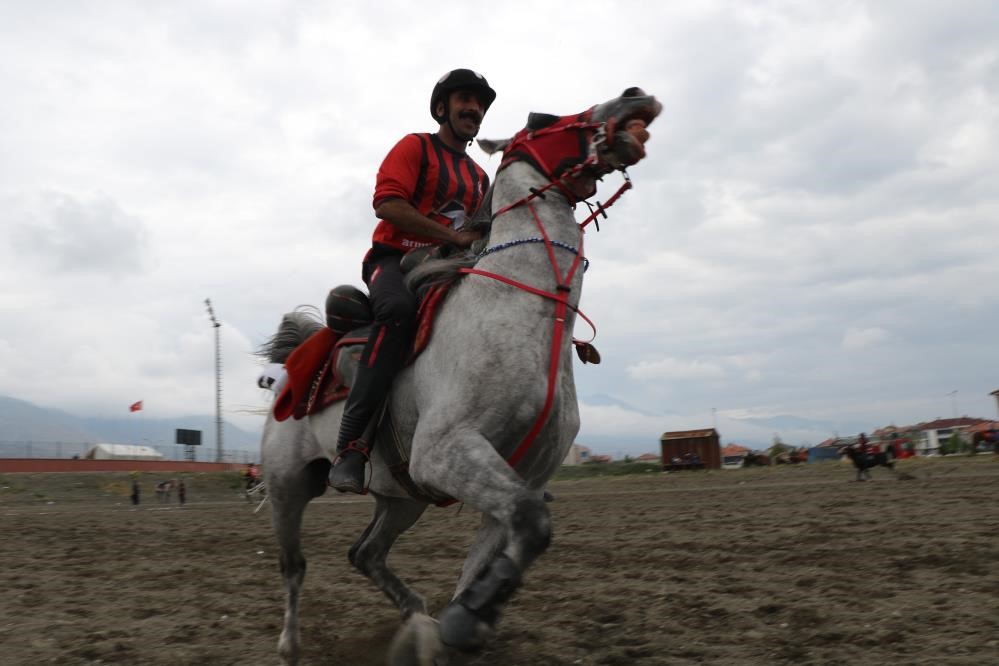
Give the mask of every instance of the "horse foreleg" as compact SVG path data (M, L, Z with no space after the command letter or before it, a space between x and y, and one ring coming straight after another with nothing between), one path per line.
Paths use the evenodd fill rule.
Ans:
M376 510L371 522L349 552L348 557L352 565L368 578L394 602L405 619L415 613L426 614L426 606L422 597L414 592L399 579L387 564L387 555L397 538L414 524L426 509L427 504L413 500L376 496Z
M465 588L461 590L439 616L441 637L444 644L463 650L478 650L492 636L501 608L521 585L523 572L546 550L550 542L551 533L549 512L542 499L523 496L514 502L511 518L507 526L511 534L504 548L487 561Z
M492 634L502 606L520 586L522 574L548 547L551 537L550 515L541 492L529 489L523 481L496 452L483 436L466 434L461 441L427 448L411 462L411 471L418 482L428 483L490 516L505 539L502 550L483 562L482 567L439 616L441 640L448 646L464 650L479 649ZM484 545L498 537L483 539ZM499 541L492 541L493 548Z
M453 598L456 598L501 551L505 545L507 529L488 514L483 514L480 528L464 562L461 574Z

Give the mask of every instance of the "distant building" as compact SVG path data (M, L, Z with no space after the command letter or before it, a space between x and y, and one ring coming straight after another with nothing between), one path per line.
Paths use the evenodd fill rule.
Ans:
M751 449L732 443L724 447L721 452L723 469L737 469L743 466L746 455L750 453Z
M94 460L164 460L165 456L157 450L147 446L104 443L97 443L87 453L84 458Z
M903 459L915 456L918 448L922 448L918 443L925 442L926 438L924 434L910 426L906 428L900 428L890 425L873 431L870 439L884 451L890 450L895 458Z
M831 460L837 460L841 458L839 452L842 447L858 443L858 436L850 436L846 437L836 437L830 438L809 449L807 461L809 463L821 462Z
M955 434L970 442L969 428L989 422L984 419L966 417L941 419L916 425L906 429L914 431L920 435L916 450L918 455L929 456L938 454L941 444L946 442Z
M643 453L635 459L637 462L650 463L657 463L661 462L661 456L653 453Z
M662 464L664 469L684 467L696 468L721 469L721 456L720 437L717 431L712 428L699 430L664 432L660 439L662 458Z
M564 465L579 465L589 461L592 454L591 448L575 443L570 448L570 449L562 463Z

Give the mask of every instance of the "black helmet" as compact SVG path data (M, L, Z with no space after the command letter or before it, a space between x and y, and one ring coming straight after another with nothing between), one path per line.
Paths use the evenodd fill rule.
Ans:
M453 91L466 88L478 90L483 96L484 106L486 111L495 99L496 93L489 85L484 76L472 70L463 68L450 71L440 78L434 87L431 97L430 104L431 116L439 123L445 122L436 115L436 104Z

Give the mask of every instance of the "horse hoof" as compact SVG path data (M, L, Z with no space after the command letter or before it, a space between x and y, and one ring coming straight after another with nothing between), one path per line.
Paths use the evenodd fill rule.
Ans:
M439 614L440 634L441 641L447 646L466 652L473 652L482 648L493 635L493 629L472 612L459 603L452 603Z
M389 666L447 666L447 653L439 638L438 622L428 615L421 613L414 613L402 626L397 632L389 648L387 662Z
M283 631L278 644L278 652L282 659L283 663L287 666L296 666L299 662L300 649L297 638L292 637Z

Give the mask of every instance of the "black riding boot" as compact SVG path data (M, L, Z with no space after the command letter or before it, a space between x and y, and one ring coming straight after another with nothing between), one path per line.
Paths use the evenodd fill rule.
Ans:
M365 468L372 442L373 427L369 429L391 381L391 377L384 377L377 367L368 367L362 363L358 368L345 406L340 428L337 445L338 457L330 473L329 485L340 492L365 493Z
M377 326L371 334L371 340L381 339L380 343L369 343L361 357L345 406L337 443L338 457L330 473L329 485L338 491L362 494L366 492L364 480L366 464L374 438L375 420L401 363L403 345L407 337L400 334L398 326L383 326L380 330ZM374 356L374 364L368 360Z

